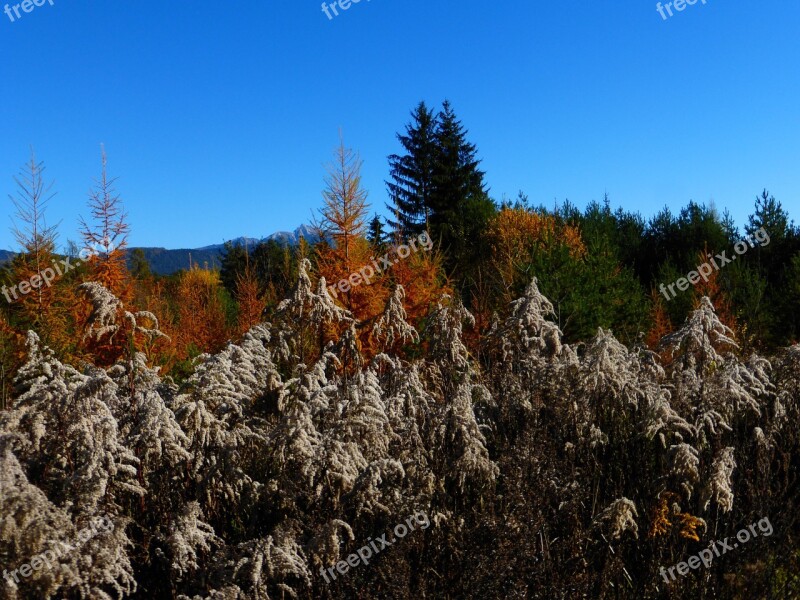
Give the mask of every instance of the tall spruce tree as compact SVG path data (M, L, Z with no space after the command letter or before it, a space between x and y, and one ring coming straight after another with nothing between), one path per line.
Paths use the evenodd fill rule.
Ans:
M457 272L463 283L462 292L468 287L472 271L482 251L480 246L481 234L496 211L495 205L488 197L483 180L484 174L480 169L476 146L468 142L466 130L456 116L449 102L445 101L440 112L434 115L422 101L412 113L412 122L406 126L406 134L397 136L406 152L403 156L393 155L389 157L391 180L386 183L393 204L389 206L395 219L387 221L397 235L415 235L427 229L445 252L445 268L449 273Z
M430 207L431 211L430 228L433 239L439 242L447 257L445 265L448 271L457 270L463 281L469 278L469 273L480 253L478 242L489 221L495 212L495 206L488 197L484 182L484 172L480 170L476 146L467 141L467 131L456 116L450 103L446 99L438 116L438 125L435 136L436 146L436 156Z
M396 232L407 236L419 234L428 229L431 203L430 197L433 190L434 171L436 158L436 139L437 119L433 111L429 110L423 101L416 108L412 113L412 122L406 126L406 134L397 136L406 153L402 156L395 154L389 156L391 181L386 182L392 205L387 205L395 219L387 221Z
M432 225L443 231L447 231L446 225L452 222L469 199L485 195L483 180L484 173L478 169L479 161L476 157L477 151L475 145L468 142L466 138L467 132L456 116L450 104L446 99L438 116L438 126L435 134L436 154L433 192L431 196Z

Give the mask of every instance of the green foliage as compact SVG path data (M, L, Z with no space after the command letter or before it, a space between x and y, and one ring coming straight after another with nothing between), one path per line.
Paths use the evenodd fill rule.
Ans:
M778 310L781 324L787 340L791 343L797 343L800 339L800 311L797 310L800 305L800 251L791 258L787 268L786 279L786 286L783 294L781 295Z
M669 286L673 284L679 279L686 276L686 271L682 271L672 263L671 259L667 259L659 267L654 283L657 290L662 283L670 296L668 300L663 296L663 292L659 292L665 300L664 304L668 315L672 323L679 323L683 321L692 309L692 294L690 290L680 291L675 285L670 290ZM677 292L673 297L671 290Z
M539 279L542 293L553 301L557 322L569 341L592 337L599 327L612 330L625 343L632 344L637 340L638 334L646 329L648 306L645 291L630 268L621 266L615 249L609 238L610 232L593 237L587 245L587 255L583 258L572 257L566 244L560 244L551 252L538 252L532 257L530 269Z
M761 340L766 340L771 337L770 330L775 326L772 322L773 317L767 307L768 282L757 269L743 261L737 261L725 267L725 270L720 274L722 279L735 307L738 319L746 323L750 334Z
M380 248L386 240L386 233L384 232L383 223L379 215L375 214L373 218L370 222L368 231L367 238L371 245L375 248Z
M150 278L152 274L149 263L146 258L144 251L140 248L137 248L132 251L129 259L130 265L129 267L131 275L136 279L145 279Z
M488 196L484 180L484 172L480 170L476 146L467 140L467 131L458 119L449 102L445 101L440 112L435 115L422 102L412 114L413 122L406 126L406 135L397 135L406 153L402 156L395 155L389 156L391 182L387 182L394 218L389 224L400 234L406 236L418 234L427 229L445 255L444 270L458 279L460 290L465 297L475 284L476 274L475 266L489 249L480 246L483 232L496 211L496 206Z
M430 200L430 231L447 255L446 269L467 268L475 257L474 243L495 211L494 205L488 198L483 180L485 174L478 167L477 148L467 140L467 132L456 116L449 102L445 101L438 117L438 126L435 133L436 150L432 192Z
M280 298L284 297L291 289L297 273L297 249L273 240L257 243L253 249L247 249L242 245L235 245L230 242L226 242L220 273L220 278L223 286L231 296L235 296L238 278L243 275L248 264L253 271L262 290L266 290L271 292L268 298L271 306Z
M406 126L406 133L396 135L406 153L402 156L394 154L389 157L391 181L386 182L388 192L392 203L389 207L394 217L394 221L388 221L391 227L407 236L417 235L427 229L431 206L431 195L433 186L436 155L436 135L437 119L433 112L427 108L424 102L420 103L412 113L412 123Z

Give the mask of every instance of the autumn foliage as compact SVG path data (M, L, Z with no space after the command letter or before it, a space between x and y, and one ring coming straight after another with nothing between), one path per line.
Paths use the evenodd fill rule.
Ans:
M510 301L519 287L519 283L527 281L530 275L525 268L533 254L547 252L560 245L566 246L571 257L580 258L587 253L579 232L574 226L558 223L554 215L545 215L520 207L509 207L501 210L491 224L487 235L491 245L491 261L492 269L506 291L506 299Z
M769 298L761 264L776 264L767 252L740 261L669 302L656 292L658 278L706 256L705 233L682 237L674 262L641 258L664 251L658 227L596 203L582 215L570 205L551 211L521 203L487 211L473 183L455 209L440 210L448 194L437 192L432 221L451 241L445 249L421 219L412 235L400 228L384 234L379 216L366 226L369 207L357 155L340 142L324 183L316 240L289 244L226 245L220 269L191 262L171 275L151 274L142 250L130 256L126 249L129 227L103 153L102 173L88 199L92 218L82 223L83 244L95 252L85 258L69 245L63 255L43 216L48 197L42 166L33 155L20 174L16 201L18 253L2 271L8 303L0 313L0 558L18 566L105 511L118 528L64 559L61 569L36 574L25 588L0 579L0 598L303 598L684 598L726 598L725 591L757 582L756 597L778 597L797 581L796 466L800 448L800 347L765 355L753 350L755 334L737 324ZM726 536L767 515L774 517L776 533L705 572L664 587L656 571L714 539ZM407 539L349 578L326 582L316 575L416 510L430 515L430 531ZM73 266L42 286L49 268L72 261ZM464 169L453 163L454 183Z
M196 356L208 349L220 347L227 337L226 318L218 273L195 267L181 274L177 286L176 297L179 302L175 329L172 333L179 358L184 359Z

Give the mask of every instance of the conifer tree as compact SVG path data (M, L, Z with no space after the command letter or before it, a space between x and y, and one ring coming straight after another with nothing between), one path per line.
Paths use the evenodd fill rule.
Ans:
M467 132L456 116L449 101L445 101L438 117L438 126L435 134L436 156L430 205L431 212L430 223L431 234L450 258L448 267L467 267L481 234L494 210L494 206L488 198L483 180L484 174L478 167L480 162L477 158L477 149L475 145L467 141Z
M788 216L781 203L764 188L760 196L756 197L754 214L748 216L748 223L745 227L745 232L750 236L754 236L759 229L764 228L770 236L770 240L779 243L785 239L790 229Z
M325 237L332 241L338 254L344 262L343 266L347 270L355 266L352 261L356 238L366 235L366 217L368 208L367 193L361 186L360 170L363 163L353 150L344 146L343 140L340 135L340 143L336 150L334 161L328 167L328 174L325 180L326 188L323 192L324 206L321 212L322 220L320 227Z
M244 333L254 326L261 322L266 303L260 289L260 285L248 260L244 273L237 276L236 291L236 300L238 304L238 318L237 323L239 336Z
M125 250L130 229L127 223L120 196L116 192L114 186L116 178L109 178L107 171L107 158L104 147L101 146L101 174L90 194L89 205L95 223L91 225L81 218L82 234L85 247L93 252L89 262L89 279L101 284L115 295L125 301L129 300L131 293Z
M322 243L316 246L317 267L320 275L331 284L329 290L334 298L339 299L360 321L372 318L380 312L388 292L381 286L378 274L370 267L376 279L367 279L368 272L361 268L371 264L372 249L365 236L367 232L366 220L368 212L367 193L361 186L360 170L362 162L354 151L344 146L342 139L336 151L334 162L328 167L328 175L325 180L326 188L323 193L324 205L321 211L322 220L319 227L330 244ZM335 287L344 280L348 285Z
M222 296L223 291L217 272L200 269L196 267L181 274L178 286L177 294L181 301L178 307L178 326L175 333L178 356L182 359L192 358L205 352L219 349L227 338L226 317Z
M144 280L152 278L152 272L148 261L142 248L135 248L131 254L131 275L138 280Z
M482 233L495 210L494 203L488 198L483 181L484 173L478 169L479 162L475 145L467 141L467 132L456 116L449 102L445 100L441 111L435 115L422 102L412 114L413 121L406 128L406 135L397 135L406 152L403 156L393 155L389 157L392 181L386 183L393 206L389 206L395 219L389 221L396 236L409 236L429 231L435 241L440 244L446 256L445 266L448 272L458 269L465 288L471 284L476 259L487 250L481 246Z
M225 288L231 294L235 296L238 278L244 272L247 261L247 251L243 244L235 243L231 241L226 241L223 246L221 257L220 278L221 282Z
M10 268L11 282L10 290L3 289L3 293L12 305L12 310L19 315L23 328L33 328L42 333L42 338L53 347L60 350L69 344L66 320L66 307L70 301L70 294L63 289L57 295L55 285L47 285L47 281L56 282L60 271L55 257L56 237L56 227L47 224L46 213L49 203L55 194L51 193L52 183L46 183L44 179L45 164L37 159L32 148L30 158L14 179L18 188L15 196L10 197L16 209L17 220L12 229L15 238L20 247L20 253L12 260Z
M375 214L369 225L368 240L373 247L374 248L380 248L384 243L386 235L383 228L383 224L378 214Z
M394 219L389 221L390 226L397 232L407 236L417 235L428 229L431 210L431 196L433 191L436 155L436 137L437 119L435 114L426 107L425 102L421 102L412 113L412 123L406 126L406 133L396 135L406 153L402 156L395 154L389 156L390 172L391 181L386 182L392 205L388 205Z
M663 300L656 289L652 288L650 296L651 296L650 315L651 327L646 336L645 342L651 350L656 348L659 344L662 338L672 332L672 325L665 309ZM662 356L663 360L667 356Z

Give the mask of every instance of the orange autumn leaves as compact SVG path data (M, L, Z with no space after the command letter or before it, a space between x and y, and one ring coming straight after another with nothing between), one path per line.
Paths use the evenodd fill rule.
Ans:
M680 510L679 504L680 496L672 492L665 492L660 497L657 505L653 510L651 526L648 536L652 538L668 535L675 530L682 538L700 542L700 529L706 529L706 524L704 520Z
M488 236L492 252L492 267L506 291L506 301L509 302L516 297L514 290L525 275L520 269L535 252L546 252L559 245L565 245L573 258L583 258L586 253L586 248L581 238L580 232L576 227L558 222L552 215L543 215L524 208L504 208L498 214L489 228ZM528 284L528 276L522 284Z
M358 156L340 140L334 159L328 167L318 230L323 241L315 247L315 259L318 276L324 278L327 284L334 284L351 276L389 251L389 246L382 243L372 244L366 240L368 208L366 191L361 187L360 167L362 163ZM372 325L382 313L396 285L401 285L406 290L405 307L409 321L418 324L438 298L449 290L442 273L440 254L420 250L398 260L391 268L375 274L369 283L365 282L350 288L347 292L337 293L336 302L354 314L360 349L369 356L377 351L378 345L371 337ZM397 238L396 244L406 243L402 238Z

